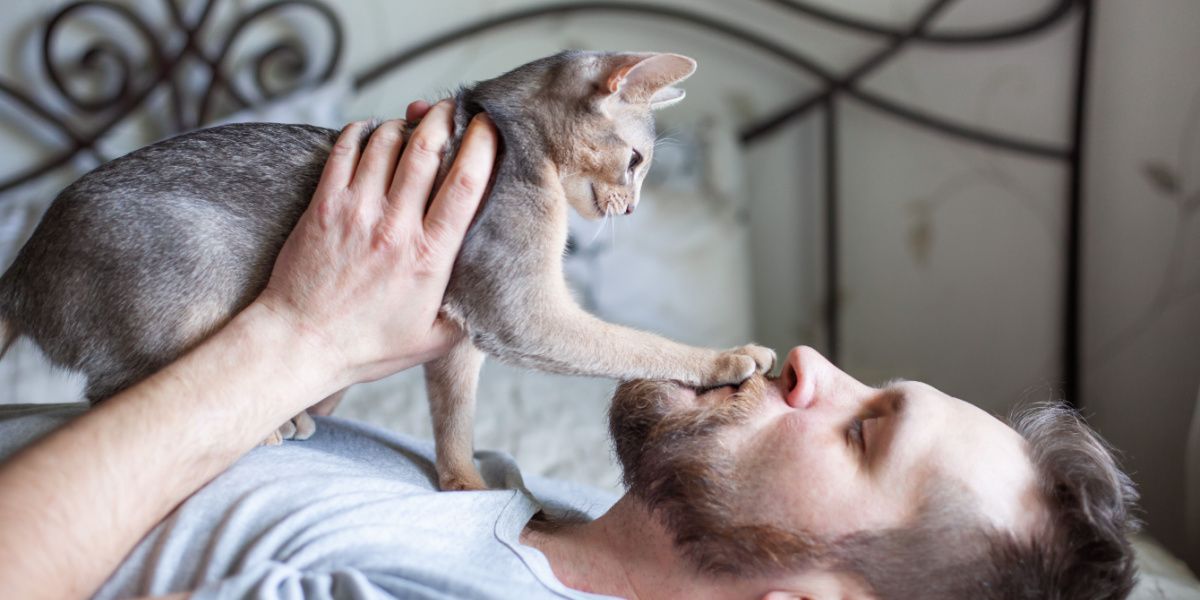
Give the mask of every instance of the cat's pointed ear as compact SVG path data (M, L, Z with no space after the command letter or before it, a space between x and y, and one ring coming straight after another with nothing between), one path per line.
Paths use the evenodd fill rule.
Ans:
M677 87L669 86L654 93L650 100L650 109L656 110L673 105L684 99L685 95L685 91Z
M685 79L696 70L696 61L688 57L676 54L664 53L662 54L641 54L627 55L627 59L617 63L608 75L604 87L609 95L629 103L650 103L653 108L660 108L681 100L683 96L683 91L668 87ZM656 98L661 93L661 98Z

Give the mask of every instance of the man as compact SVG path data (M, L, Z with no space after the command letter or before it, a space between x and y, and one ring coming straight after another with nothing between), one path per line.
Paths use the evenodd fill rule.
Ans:
M485 118L473 123L447 181L425 209L437 170L436 152L449 134L449 107L414 105L409 118L428 112L403 154L396 124L381 125L359 157L352 124L335 148L311 206L283 249L264 295L193 352L91 411L10 409L0 424L0 588L8 598L179 594L196 598L265 597L589 598L598 595L640 598L899 598L1122 597L1132 583L1132 487L1100 440L1067 410L1035 408L1012 429L975 408L920 383L900 382L878 389L862 385L804 346L790 351L779 379L753 378L739 386L699 392L664 382L638 381L619 387L609 421L629 492L614 503L555 482L521 478L512 461L491 452L476 456L492 492L437 493L430 445L337 419L324 420L311 440L249 451L282 421L348 384L382 377L444 353L461 334L436 316L455 253L480 200L498 141Z

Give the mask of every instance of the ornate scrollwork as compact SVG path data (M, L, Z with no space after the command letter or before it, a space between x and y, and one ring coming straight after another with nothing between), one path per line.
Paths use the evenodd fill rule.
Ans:
M45 75L62 98L68 101L76 111L94 113L117 107L134 93L134 63L139 61L130 55L125 46L113 39L97 39L75 56L74 60L64 64L55 59L54 48L73 18L81 19L89 11L109 13L135 31L145 47L147 60L157 69L166 55L150 25L139 15L127 7L103 1L89 0L65 6L48 21L42 40L42 67ZM67 77L93 74L103 82L108 91L92 97L84 97L68 84Z
M328 81L338 68L344 38L341 24L333 10L315 0L273 0L241 15L221 33L211 21L217 0L204 0L197 17L189 20L175 0L163 0L171 20L167 31L159 33L144 16L125 6L106 0L82 0L63 7L48 20L42 38L42 71L62 103L46 103L6 82L0 80L0 92L43 125L53 128L70 142L67 146L39 165L0 180L0 193L65 165L81 152L95 152L95 145L106 133L135 113L156 93L167 93L171 120L167 130L154 132L153 137L190 129L211 121L221 109L234 110L248 107L256 101L275 98L303 87ZM312 45L299 42L300 35L285 36L239 61L234 50L254 26L286 12L306 12L318 18L332 38L325 56L316 63ZM97 30L91 41L65 59L57 51L73 24ZM127 38L112 33L112 23L133 31L137 52ZM203 42L217 38L214 52ZM47 105L66 104L67 110L54 110Z

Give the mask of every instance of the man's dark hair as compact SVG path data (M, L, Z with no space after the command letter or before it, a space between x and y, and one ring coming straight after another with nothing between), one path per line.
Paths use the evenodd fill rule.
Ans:
M729 458L713 451L710 436L722 426L737 421L746 404L735 395L715 408L691 413L665 410L662 388L647 382L625 383L616 393L610 419L615 449L622 465L627 488L665 523L679 549L701 573L717 577L765 575L816 568L856 575L880 599L1034 599L1091 600L1127 597L1136 579L1134 552L1127 537L1139 528L1134 513L1137 493L1130 479L1121 471L1112 451L1075 411L1059 403L1036 403L1016 412L1009 422L1026 441L1029 458L1036 472L1036 490L1044 514L1033 531L1002 530L984 521L970 493L950 481L940 481L927 491L916 517L903 526L827 539L765 523L747 522L737 468Z
M853 535L831 543L832 567L861 575L880 598L947 598L1092 600L1126 598L1136 581L1136 558L1128 537L1141 526L1134 513L1138 495L1130 478L1121 470L1110 447L1072 409L1061 403L1037 403L1016 411L1009 423L1027 441L1030 460L1035 468L1040 499L1046 510L1045 522L1031 535L1018 536L983 525L958 494L943 494L943 499L932 501L915 524L893 530Z

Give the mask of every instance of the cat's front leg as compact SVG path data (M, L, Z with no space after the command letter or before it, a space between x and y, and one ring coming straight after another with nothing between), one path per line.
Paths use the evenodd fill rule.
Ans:
M488 489L475 466L473 457L474 419L477 386L484 355L465 336L446 356L425 364L424 369L436 447L436 464L439 488L444 491L467 491Z
M504 360L552 372L622 379L667 379L698 387L739 384L757 372L764 373L774 367L775 352L761 346L747 345L723 351L687 346L650 333L608 323L593 316L578 306L563 287L548 285L540 288L539 295L501 308L483 320L492 329L475 335L476 343L486 351ZM535 313L526 307L539 307Z

